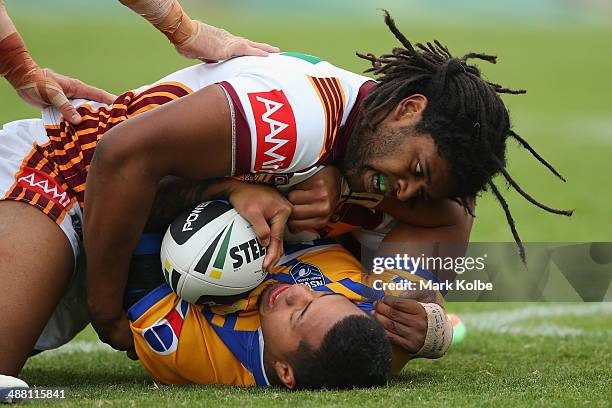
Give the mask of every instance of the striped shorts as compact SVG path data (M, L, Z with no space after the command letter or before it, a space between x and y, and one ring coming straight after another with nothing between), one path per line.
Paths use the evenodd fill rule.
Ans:
M0 130L0 200L8 200L26 203L37 208L58 224L70 242L74 256L75 266L70 284L35 346L35 350L48 350L66 343L89 323L86 304L85 273L82 243L82 212L76 199L70 196L66 187L56 180L53 167L47 158L45 147L49 140L41 119L31 119L12 122L5 125Z

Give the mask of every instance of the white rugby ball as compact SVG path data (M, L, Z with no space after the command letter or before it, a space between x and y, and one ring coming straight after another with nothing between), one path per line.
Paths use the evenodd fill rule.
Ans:
M267 274L263 269L263 260L266 252L264 247L259 244L253 228L227 201L216 200L201 203L180 215L169 227L162 242L161 251L161 259L164 277L172 289L183 299L194 304L213 305L233 303L237 299L244 297L264 280Z

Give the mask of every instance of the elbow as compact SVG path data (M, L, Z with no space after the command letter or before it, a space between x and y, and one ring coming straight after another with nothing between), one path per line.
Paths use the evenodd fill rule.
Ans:
M121 143L117 143L112 136L112 131L110 129L98 143L93 156L89 173L106 173L107 171L118 170L122 164L126 164L129 156L126 148Z
M141 174L150 174L153 169L149 169L151 161L146 159L147 152L142 149L135 140L127 135L122 130L120 125L109 130L98 143L92 159L90 173L100 173L109 175L118 176L125 172L130 172L137 171Z

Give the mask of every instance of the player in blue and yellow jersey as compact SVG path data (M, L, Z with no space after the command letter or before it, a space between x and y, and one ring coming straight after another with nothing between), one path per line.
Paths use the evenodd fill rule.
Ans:
M400 271L387 271L381 275L366 275L357 259L334 240L319 240L311 243L291 245L271 275L246 298L229 305L211 307L192 305L180 299L167 284L161 284L137 301L132 297L128 303L134 303L128 311L138 356L153 378L167 384L208 384L215 383L249 386L283 385L292 388L303 388L369 386L384 383L386 376L401 369L411 356L394 346L392 368L389 341L381 325L373 316L374 303L383 298L386 292L372 288L372 279L397 282L403 279L424 279L418 275L404 274ZM442 346L442 354L447 350L452 334L449 322L441 307L425 303L426 307L436 307L444 327L434 342ZM127 293L142 293L141 285L132 283ZM143 278L137 266L132 272L132 282ZM158 270L152 269L158 282L163 280L159 271L159 260L155 258ZM156 286L154 278L147 286Z
M160 285L132 305L128 311L138 356L153 378L167 384L228 384L240 386L257 386L280 385L293 389L304 388L345 388L381 385L386 382L391 370L391 347L383 328L371 314L374 301L384 294L363 284L360 263L337 243L330 240L292 246L264 282L247 297L230 305L213 307L192 305L180 299L167 284ZM156 273L161 278L161 268Z

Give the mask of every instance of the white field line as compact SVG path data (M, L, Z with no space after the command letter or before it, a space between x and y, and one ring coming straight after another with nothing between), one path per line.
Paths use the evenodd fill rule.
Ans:
M580 114L568 116L561 120L555 115L513 110L513 117L517 118L517 126L519 133L528 129L535 131L539 131L544 128L548 134L556 134L565 142L578 145L586 142L602 144L607 146L612 144L612 117L600 114L596 115L590 115Z
M599 330L587 330L546 322L546 318L565 317L569 323L581 317L612 314L612 303L586 303L584 304L558 305L532 305L517 309L477 312L457 313L465 325L468 331L478 331L513 335L569 337L586 335L591 336L612 336L612 328L606 327ZM542 319L541 323L532 321L535 319Z
M108 345L99 341L83 341L79 340L70 342L56 349L43 352L39 356L43 357L47 357L65 354L78 353L107 352L113 352L114 350Z

